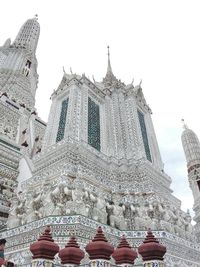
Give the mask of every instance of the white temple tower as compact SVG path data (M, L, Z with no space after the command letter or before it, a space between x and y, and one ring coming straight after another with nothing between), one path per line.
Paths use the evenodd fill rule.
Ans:
M56 91L52 95L52 104L44 141L44 149L50 146L70 137L81 143L89 144L98 151L110 157L125 161L132 160L137 160L143 157L148 160L150 164L160 171L163 170L163 166L151 117L151 109L147 104L143 95L141 85L133 86L133 84L126 85L115 77L112 71L110 60L110 54L108 54L108 65L106 75L102 82L91 81L84 75L68 74L64 73L61 83Z
M9 95L18 102L25 105L28 109L33 109L35 102L35 94L37 86L38 81L37 66L37 60L35 54L39 37L40 27L36 17L26 21L21 28L14 42L12 44L9 38L5 43L0 49L0 91Z
M200 243L200 143L198 138L196 134L184 124L184 130L181 137L182 141L183 148L185 153L187 164L187 165L189 184L193 194L194 200L194 205L193 207L195 214L194 220L196 221L195 229L198 240Z
M125 84L114 75L111 66L109 49L107 71L105 77L99 82L87 78L84 74L80 75L74 73L68 74L64 71L62 79L57 89L53 93L51 97L52 102L47 125L38 117L35 108L35 94L38 79L37 70L37 62L35 54L39 35L39 25L36 17L27 21L22 27L12 45L8 40L0 50L0 86L1 90L0 99L0 157L0 177L2 182L0 195L1 199L8 196L0 207L0 212L7 206L7 214L8 218L5 231L0 233L0 238L7 238L7 256L19 266L30 266L31 255L28 248L45 225L52 225L54 237L62 248L68 235L76 235L79 239L81 246L85 247L92 235L97 225L102 225L111 240L116 244L119 237L124 234L130 239L133 247L138 247L148 228L154 230L157 237L167 244L167 250L166 261L169 266L183 266L200 267L200 247L197 246L190 215L181 210L181 201L174 196L170 187L172 179L164 172L163 165L151 116L152 112L144 97L141 85ZM82 264L88 263L87 256ZM9 210L10 201L12 197L12 205Z
M52 215L81 214L121 229L137 229L148 228L147 224L152 224L152 228L163 227L158 215L152 223L150 217L134 222L134 213L131 209L142 209L146 215L152 204L156 207L164 205L166 209L171 209L176 217L180 212L180 201L173 195L170 187L171 179L164 171L160 153L151 117L151 109L147 104L142 91L141 85L125 84L115 77L112 71L109 51L108 54L108 63L106 75L102 82L91 81L84 75L68 74L64 71L63 77L57 90L51 95L52 103L41 152L33 158L34 170L32 178L22 181L23 193L27 203L25 205L30 206L35 198L39 201L40 205L35 205L33 209L28 209L29 214L24 214L27 223L32 220L47 216ZM110 214L107 210L107 203L119 210L124 205L125 219L121 210L121 221L116 222L112 219L118 216ZM102 217L97 212L101 200ZM37 196L33 195L34 190L38 192ZM48 205L48 212L43 210ZM79 200L74 196L79 194ZM44 202L42 207L40 201ZM182 216L187 216L183 212ZM136 215L140 217L145 215ZM23 219L20 224L24 223Z
M10 200L14 195L17 188L18 180L30 177L32 174L32 167L31 159L35 153L41 149L41 141L46 125L38 116L34 107L35 103L35 94L38 81L36 51L39 35L40 27L36 17L26 21L21 28L13 44L9 38L4 45L0 47L0 197L1 201L0 210L0 228L5 226L8 215Z

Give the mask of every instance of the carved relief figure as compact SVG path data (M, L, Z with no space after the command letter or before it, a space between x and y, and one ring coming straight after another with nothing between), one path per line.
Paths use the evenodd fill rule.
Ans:
M121 230L126 230L127 228L127 227L124 216L125 206L123 204L119 203L119 200L115 197L113 197L113 201L111 203L107 203L107 208L109 212L109 221L111 226L114 227L115 227Z
M31 197L31 198L27 207L28 211L28 215L26 217L27 222L30 222L39 219L43 217L43 191L40 192L35 194L35 191Z
M104 198L96 197L96 199L94 203L94 206L92 210L92 219L93 219L102 223L105 224L107 223L107 215L108 215L106 211L106 202Z
M51 199L54 205L54 209L52 213L52 215L63 215L70 214L70 210L66 208L66 202L70 200L72 200L72 193L70 189L68 188L66 183L64 182L60 182L57 186L50 194Z
M75 214L79 214L87 217L89 216L90 206L88 203L89 201L89 196L88 192L80 189L75 188L75 189L72 190L72 199L75 204L75 207L73 213Z
M10 228L16 227L22 225L26 222L25 218L26 212L25 204L26 200L23 198L22 193L23 192L19 192L13 199L13 203L10 211L10 215L7 222L7 227Z

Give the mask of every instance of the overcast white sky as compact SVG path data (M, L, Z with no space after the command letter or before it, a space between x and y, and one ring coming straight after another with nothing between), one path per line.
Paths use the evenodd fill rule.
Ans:
M13 40L22 24L37 13L39 17L41 32L37 51L39 82L36 106L41 118L47 121L50 104L49 98L53 90L56 89L62 77L62 65L68 71L71 66L73 71L79 74L84 73L91 78L94 74L96 81L101 80L105 74L107 66L107 45L110 44L111 61L113 72L120 79L126 83L130 83L134 77L136 85L142 77L142 86L145 97L153 112L153 120L166 172L171 176L173 181L172 185L175 195L183 201L183 209L192 208L193 202L187 179L186 165L181 142L182 127L180 122L183 117L188 125L200 136L199 104L200 88L200 1L196 0L150 0L123 0L119 1L115 0L66 0L48 1L32 0L26 1L20 0L16 1L1 1L0 32L0 45L9 37Z

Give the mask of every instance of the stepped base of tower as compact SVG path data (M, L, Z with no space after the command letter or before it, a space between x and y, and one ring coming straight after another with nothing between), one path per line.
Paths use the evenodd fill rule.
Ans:
M31 253L29 249L30 244L34 242L43 231L46 225L51 225L52 235L56 243L62 248L67 242L70 235L75 235L82 249L87 245L95 235L97 227L101 225L105 234L109 241L116 247L119 241L120 237L124 234L133 248L137 248L143 241L146 235L146 231L122 231L100 223L80 215L76 215L72 216L50 216L24 225L16 228L10 229L0 234L0 238L6 238L7 241L6 246L6 258L14 262L18 266L31 266ZM181 267L187 266L194 267L200 267L200 244L188 241L181 238L166 231L159 230L153 232L156 238L167 247L167 252L165 257L166 267L173 267L178 266ZM136 266L142 266L141 259L137 258ZM89 259L85 257L81 264L88 264Z

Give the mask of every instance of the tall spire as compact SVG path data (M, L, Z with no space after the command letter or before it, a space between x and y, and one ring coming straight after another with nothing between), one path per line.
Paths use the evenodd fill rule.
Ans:
M200 147L200 143L198 138L194 131L186 127L183 131L181 138L182 144L186 159L187 163L187 167L189 184L193 194L194 202L193 209L195 213L195 215L194 219L196 222L195 229L195 233L197 240L198 244L200 241L200 200L199 202L200 196ZM189 215L188 213L188 219L186 220L190 221Z
M104 77L103 82L106 86L110 86L114 83L118 81L114 75L112 71L110 60L110 52L109 48L111 47L107 46L108 52L108 61L107 72L105 78Z
M108 72L112 73L112 70L110 60L110 53L109 48L111 47L107 46L108 52L108 62L107 73L110 73Z
M37 65L37 60L35 54L39 37L40 31L40 26L38 22L38 18L36 14L33 18L29 19L23 24L18 33L12 45L10 45L10 41L7 41L3 48L0 48L4 50L3 54L5 57L0 66L1 70L0 89L3 93L7 93L8 95L12 95L13 99L17 102L23 104L31 109L35 106L35 95L37 87L38 82Z

